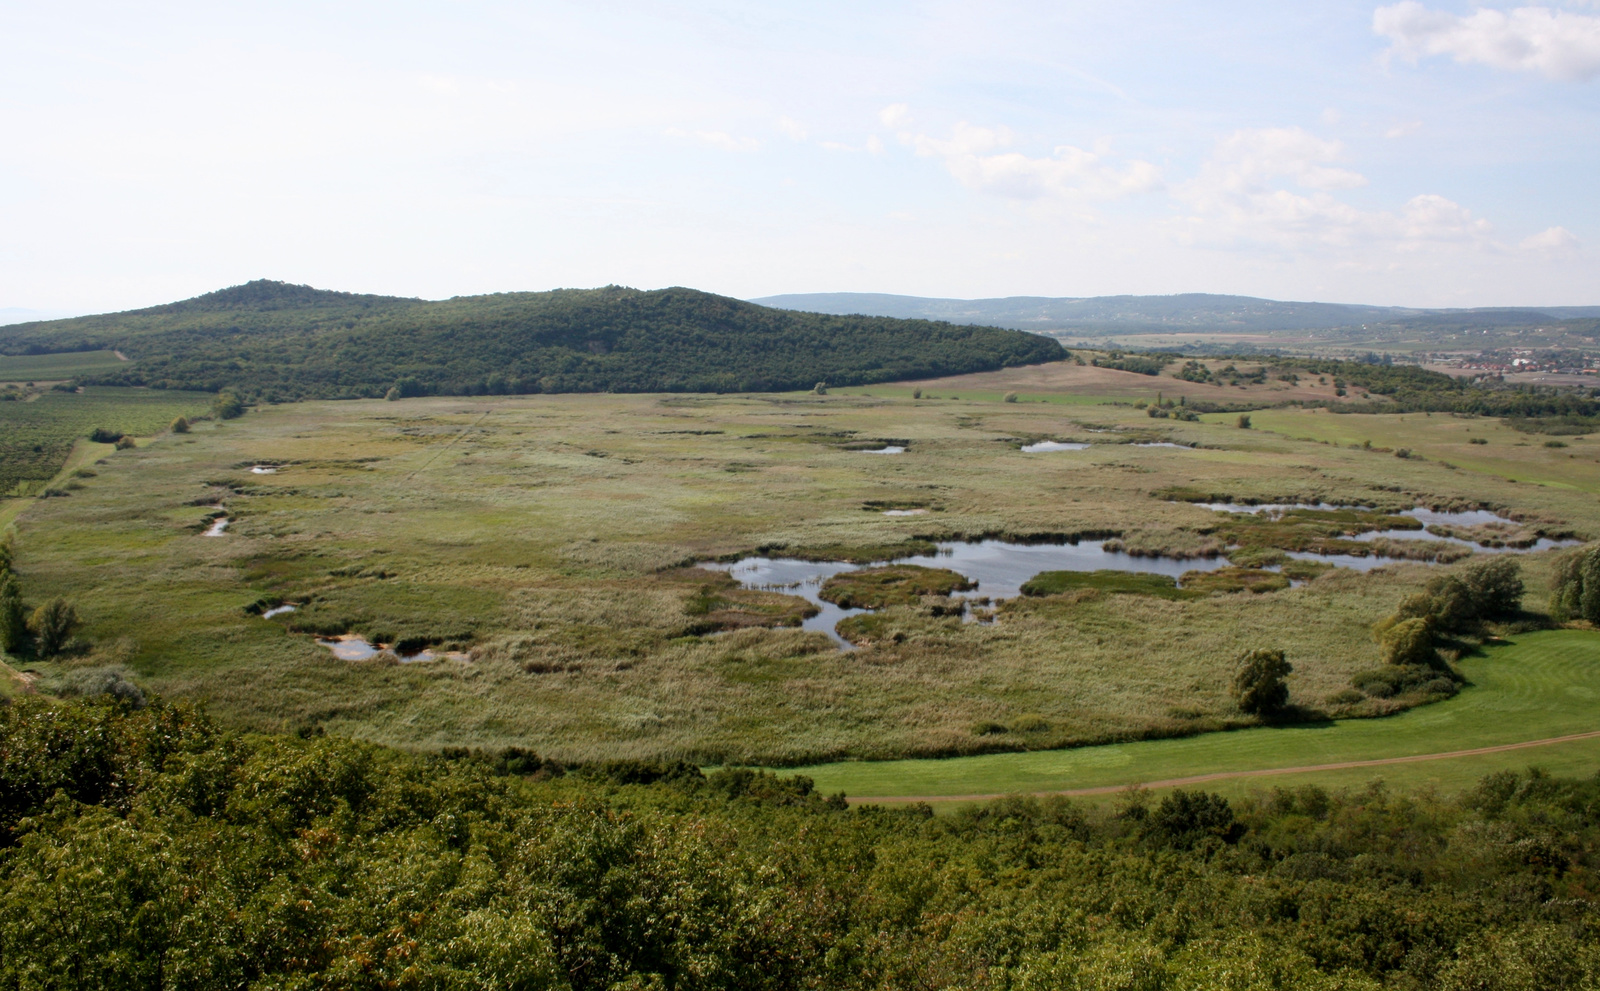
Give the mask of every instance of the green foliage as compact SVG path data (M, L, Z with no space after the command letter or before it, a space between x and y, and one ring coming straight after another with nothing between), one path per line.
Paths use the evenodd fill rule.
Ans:
M38 607L30 617L28 625L34 639L35 650L41 657L51 657L63 651L79 625L80 620L73 605L63 598L57 597Z
M1006 392L1003 397L1003 401L1009 403L1015 403L1019 401L1019 395L1015 392Z
M263 280L158 308L0 329L0 349L39 347L62 350L102 342L128 352L136 361L85 381L231 392L251 401L383 396L393 386L402 394L514 394L539 392L760 391L804 389L821 380L840 386L935 377L1057 360L1066 354L1056 341L1024 332L915 320L802 313L772 309L682 288L645 292L620 287L468 297L438 302L327 292Z
M1435 634L1433 623L1429 618L1421 617L1393 618L1380 624L1375 632L1377 641L1382 649L1384 663L1401 666L1425 666L1439 669L1443 664L1434 646Z
M190 423L186 417L180 416L173 420L169 428L172 433L181 434L187 434L190 430Z
M1095 366L1131 372L1156 377L1171 360L1171 356L1161 355L1125 355L1114 350L1106 356L1093 358L1090 363Z
M1242 414L1238 417L1237 426L1240 429L1251 429L1252 424L1250 416L1247 414Z
M1167 599L1187 599L1197 597L1195 592L1179 588L1176 579L1160 574L1111 570L1097 570L1089 572L1069 571L1047 571L1034 576L1021 585L1022 594L1028 596L1045 596L1085 589L1109 593L1147 595Z
M27 648L29 641L29 632L27 626L26 611L21 598L20 588L15 578L7 571L0 571L0 650L14 656L22 654Z
M971 590L976 584L955 571L911 565L889 565L841 573L826 579L818 593L820 598L846 608L879 609L889 605L913 603L925 595L945 596L957 591Z
M1179 371L1174 373L1174 377L1182 380L1200 383L1211 382L1215 379L1210 368L1203 363L1195 360L1188 360Z
M1283 710L1288 705L1289 691L1285 678L1294 670L1281 650L1261 648L1250 651L1241 656L1231 687L1232 693L1241 711L1254 715L1273 715Z
M1549 420L1553 425L1580 422L1600 414L1600 402L1587 396L1550 388L1481 385L1413 365L1370 362L1296 358L1280 360L1280 364L1291 365L1307 373L1333 376L1337 394L1342 396L1349 385L1392 400L1381 408L1386 412L1451 412L1476 415L1506 417L1508 425L1531 420ZM1366 404L1341 404L1331 408L1341 411L1377 411Z
M223 392L218 394L212 405L211 411L213 416L222 420L234 419L243 415L245 411L244 405L237 396L229 392Z
M0 404L0 495L12 491L21 483L47 481L59 471L75 442L103 423L117 423L122 431L138 436L157 434L179 415L189 416L203 412L212 397L201 394L143 389L87 387L83 393L45 392L32 401Z
M1600 545L1572 552L1564 556L1557 564L1550 610L1559 621L1580 619L1600 625Z
M88 439L93 443L113 444L123 437L122 432L111 430L96 426L88 435Z
M110 350L97 350L46 354L0 355L0 382L42 382L65 379L118 370L125 364Z
M0 708L0 987L367 988L766 989L973 988L1310 989L1591 987L1600 976L1598 781L1496 773L1459 799L1308 787L1232 802L1213 794L1176 789L1153 805L1140 793L1112 810L1058 799L1008 798L935 817L924 807L846 809L799 779L734 768L707 775L689 765L613 765L538 782L478 754L406 755L338 738L223 737L191 707L154 703L141 710L108 698L59 704L27 697Z

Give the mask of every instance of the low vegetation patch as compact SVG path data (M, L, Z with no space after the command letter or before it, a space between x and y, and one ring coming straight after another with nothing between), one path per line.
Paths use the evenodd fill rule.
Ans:
M1196 598L1200 593L1187 587L1179 589L1177 580L1167 575L1109 570L1085 571L1047 571L1033 577L1020 587L1025 596L1048 596L1083 590L1091 590L1112 594L1144 595L1173 600Z
M879 609L892 605L910 604L925 596L947 596L954 592L972 590L977 584L954 571L913 565L891 565L847 572L830 577L823 584L818 597L845 608Z

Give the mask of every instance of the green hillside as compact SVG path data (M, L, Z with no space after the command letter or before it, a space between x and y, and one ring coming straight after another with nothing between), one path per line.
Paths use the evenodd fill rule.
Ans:
M964 373L1058 360L1066 355L1055 341L1023 332L917 320L786 312L684 288L642 291L620 287L462 297L439 302L323 291L264 280L149 309L0 328L0 353L17 355L116 348L132 360L124 367L84 375L84 383L237 392L249 399L281 400L379 396L398 383L404 395L619 391L776 391L810 387L819 381L847 385Z

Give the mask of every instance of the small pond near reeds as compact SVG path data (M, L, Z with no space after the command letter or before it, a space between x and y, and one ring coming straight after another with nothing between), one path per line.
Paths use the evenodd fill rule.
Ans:
M1038 453L1085 450L1091 446L1087 443L1051 441L1047 440L1024 445L1019 449L1024 453Z
M262 618L271 618L275 616L293 612L297 607L293 604L284 604L264 610L260 614Z
M334 637L317 637L316 642L332 651L338 659L349 661L365 661L384 656L396 659L402 663L416 663L433 661L443 657L465 661L468 657L463 653L438 653L426 648L408 653L397 652L391 645L374 644L356 634L346 634Z
M857 453L869 454L888 455L900 454L905 453L907 447L896 445L889 445L879 449L865 449L857 451Z
M220 516L215 518L208 529L203 532L202 536L209 537L223 536L231 521L226 516Z
M796 595L815 605L820 612L802 622L802 629L825 632L846 650L855 648L834 629L840 620L872 610L840 607L819 597L822 585L830 577L855 570L889 564L952 570L977 583L975 589L953 593L952 598L995 601L1018 597L1023 584L1040 573L1050 571L1090 572L1104 570L1163 575L1179 580L1186 572L1215 571L1232 565L1226 554L1197 558L1135 555L1105 548L1103 540L1053 543L1023 543L995 540L940 542L935 554L906 556L868 565L752 556L730 563L703 563L701 567L724 571L747 588ZM1527 552L1578 544L1573 540L1558 540L1542 537L1527 547L1489 547L1419 529L1391 529L1356 535L1345 539L1372 541L1381 537L1423 543L1430 541L1471 547L1478 552ZM1413 517L1425 526L1469 527L1512 522L1489 511L1441 512L1419 507L1392 515ZM1309 552L1286 552L1292 558L1366 571L1389 564L1429 562L1379 555L1320 554ZM1320 504L1282 504L1254 505L1211 503L1196 506L1228 512L1280 515L1291 510L1331 510L1355 508ZM887 510L887 515L911 515L918 510Z
M1077 543L1018 543L996 540L941 542L935 554L908 556L869 565L751 556L732 563L703 563L703 568L726 571L746 588L798 595L819 608L818 614L803 621L802 629L825 632L847 650L855 647L835 632L835 625L842 619L871 610L843 608L818 597L823 582L834 575L883 564L905 564L953 570L978 583L974 590L954 593L953 598L1001 600L1021 595L1021 585L1041 572L1113 570L1163 574L1176 578L1189 571L1219 569L1230 564L1225 557L1190 559L1143 557L1104 549L1102 540L1084 540Z

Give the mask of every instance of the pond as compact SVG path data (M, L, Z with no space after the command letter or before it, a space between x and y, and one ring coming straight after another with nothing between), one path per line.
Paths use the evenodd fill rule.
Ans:
M999 600L1019 596L1021 584L1041 572L1056 570L1089 571L1106 569L1163 574L1176 578L1188 571L1217 569L1229 565L1226 557L1182 560L1166 558L1138 557L1119 551L1106 551L1100 539L1058 544L1025 544L994 540L939 543L937 554L908 556L881 563L909 564L954 570L978 583L974 590L955 593L954 598ZM782 592L802 597L820 609L818 614L802 622L802 629L825 632L847 650L854 646L836 633L835 626L841 619L870 611L863 609L846 609L818 598L822 582L834 575L876 565L857 565L844 562L820 562L750 556L733 563L704 563L700 567L727 572L746 588Z
M1091 445L1086 443L1049 441L1041 441L1024 445L1019 449L1024 453L1039 453L1063 451L1074 451L1088 449Z
M356 634L347 634L334 637L316 637L316 643L327 648L339 659L349 661L363 661L385 656L392 657L403 663L416 663L433 661L442 657L463 661L469 660L467 654L460 652L435 652L426 648L409 653L396 652L391 645L374 644Z
M203 532L202 536L209 537L215 537L222 536L231 522L226 516L220 516L215 518L208 529Z
M263 611L260 615L264 618L271 618L275 616L289 613L294 611L297 607L293 604L283 604Z
M834 629L839 620L870 611L844 608L820 599L818 594L825 579L849 571L893 563L952 569L978 584L971 591L955 593L954 598L1001 600L1021 595L1021 585L1041 572L1110 570L1159 574L1181 579L1185 572L1217 570L1232 564L1227 556L1193 559L1133 555L1120 551L1106 551L1103 540L1083 540L1076 543L1020 543L997 540L940 542L936 554L907 556L869 565L753 556L731 563L704 563L700 567L727 572L746 588L781 592L801 597L819 608L818 614L803 621L802 628L826 633L847 650L855 648ZM1380 537L1416 541L1442 541L1471 546L1476 552L1527 552L1580 543L1542 538L1528 548L1487 548L1456 538L1433 535L1421 530L1396 529L1360 535L1349 539L1372 540ZM1400 513L1428 525L1472 526L1509 521L1489 511L1441 512L1420 507ZM1295 559L1322 562L1361 571L1398 563L1427 563L1385 556L1323 555L1307 552L1288 552ZM1280 514L1291 509L1346 509L1329 504L1275 504L1252 506L1227 503L1195 504L1228 512ZM887 510L885 515L913 515L926 510Z
M273 474L278 472L279 468L275 466L265 465L258 465L250 468L250 471L255 474Z
M904 446L890 445L879 449L867 449L858 451L857 453L887 455L900 454L905 453L906 449Z

